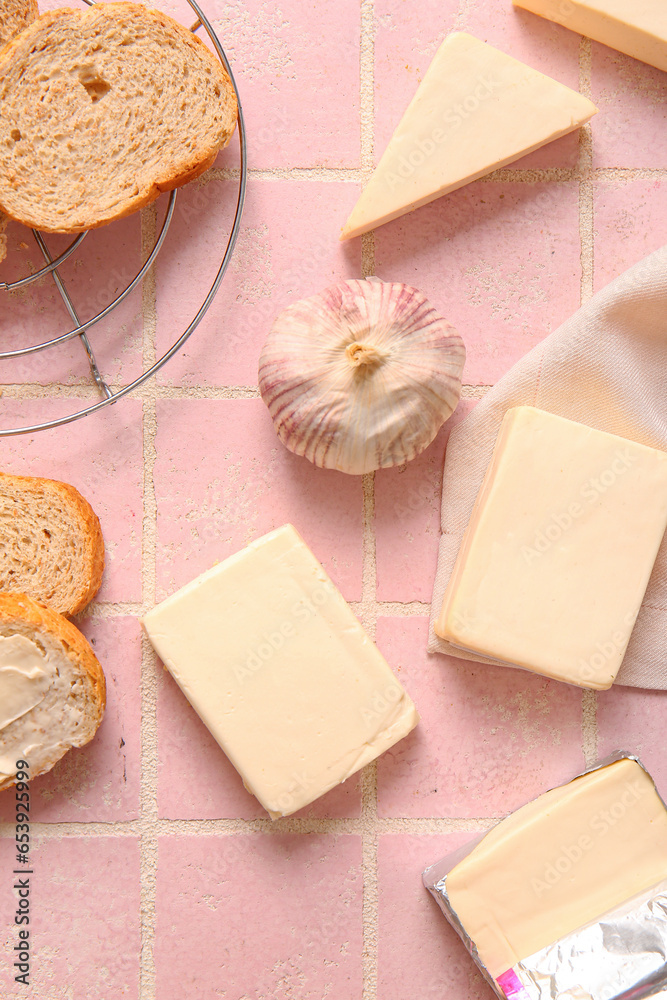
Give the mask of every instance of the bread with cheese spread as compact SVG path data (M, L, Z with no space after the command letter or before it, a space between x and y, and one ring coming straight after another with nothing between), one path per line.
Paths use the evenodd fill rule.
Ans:
M36 0L0 0L0 49L2 47L37 18L38 12L38 6Z
M25 596L0 593L0 791L16 782L17 762L25 760L30 780L49 771L70 748L83 746L92 739L102 719L105 706L105 680L101 666L86 639L69 620Z
M104 567L104 544L99 520L85 498L71 485L53 480L0 473L0 592L24 593L64 615L75 615L87 605L99 589Z
M233 86L222 64L198 37L163 13L132 2L97 3L83 11L62 8L44 13L0 52L0 210L13 219L46 232L76 233L120 219L206 171L236 128L237 104Z

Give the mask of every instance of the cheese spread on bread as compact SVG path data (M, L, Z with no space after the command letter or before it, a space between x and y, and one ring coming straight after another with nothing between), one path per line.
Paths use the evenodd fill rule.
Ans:
M65 696L65 678L61 678L52 654L24 635L17 634L9 636L0 636L0 747L0 781L16 774L18 760L54 755L61 756L69 746L61 746L61 741L53 730L61 698ZM52 697L44 704L51 691Z
M52 682L55 670L49 657L36 643L21 634L4 637L0 636L0 731L38 705L43 699Z
M72 623L62 616L22 595L0 593L0 790L14 784L17 773L17 760L28 761L31 780L51 769L70 748L82 746L91 740L101 721L105 703L105 683L102 669L86 639Z

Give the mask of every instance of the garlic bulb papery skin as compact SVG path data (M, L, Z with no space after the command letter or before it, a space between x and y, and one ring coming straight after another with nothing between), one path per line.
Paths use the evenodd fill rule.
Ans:
M460 396L465 347L460 336L416 288L400 283L390 283L373 278L340 282L286 308L275 320L260 357L259 388L283 445L321 467L358 475L405 463L418 455L432 442L442 424L454 410Z

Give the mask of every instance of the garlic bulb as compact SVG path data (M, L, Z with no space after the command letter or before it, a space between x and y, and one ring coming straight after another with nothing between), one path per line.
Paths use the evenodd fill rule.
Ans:
M259 390L272 416L279 438L288 449L318 465L356 475L407 462L424 450L433 440L443 422L451 415L459 400L465 353L463 342L452 326L435 311L421 292L409 286L372 279L343 281L288 307L276 318L260 357Z

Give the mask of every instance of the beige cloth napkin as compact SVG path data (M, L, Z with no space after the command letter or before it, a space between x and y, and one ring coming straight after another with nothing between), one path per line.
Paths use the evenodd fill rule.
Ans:
M509 407L531 405L583 423L667 451L667 247L662 248L623 274L590 300L574 316L518 362L451 433L447 449L444 472L440 545L430 627L429 650L480 662L490 662L488 658L462 652L436 636L433 628L472 508L490 459L502 418ZM667 690L667 535L662 544L616 684Z

